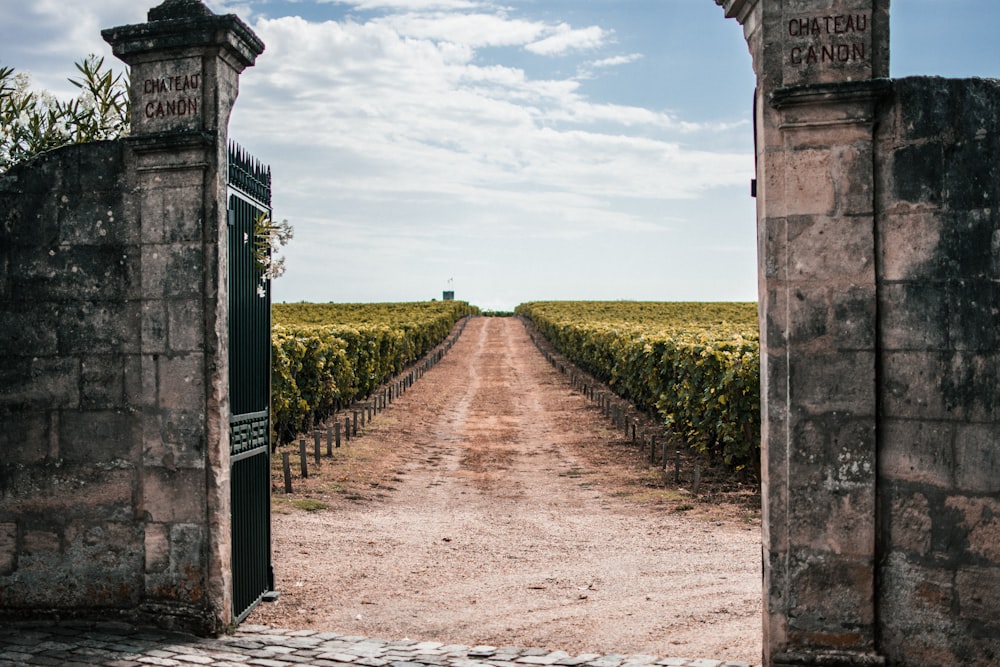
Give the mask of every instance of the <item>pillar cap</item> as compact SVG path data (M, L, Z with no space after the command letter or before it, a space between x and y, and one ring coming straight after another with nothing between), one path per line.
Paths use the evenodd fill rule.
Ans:
M264 49L264 44L248 26L234 14L216 15L200 0L167 0L148 11L148 23L121 26L102 30L101 35L112 46L114 55L129 64L151 53L209 46L220 46L232 55L241 68L252 66Z
M715 0L716 4L723 8L725 13L726 18L736 18L741 24L745 22L747 16L757 3L757 0Z

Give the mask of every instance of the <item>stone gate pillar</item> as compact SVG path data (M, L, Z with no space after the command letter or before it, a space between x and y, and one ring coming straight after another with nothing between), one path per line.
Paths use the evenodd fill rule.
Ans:
M876 501L877 349L874 125L876 104L888 87L889 0L716 0L744 26L758 81L756 104L758 245L761 330L764 607L764 660L766 665L880 665L885 661L876 653Z
M142 450L135 513L144 530L145 562L143 604L151 612L183 618L183 625L216 632L231 623L228 361L226 217L227 124L237 94L239 74L263 51L263 44L236 15L216 16L199 0L167 0L148 12L148 23L108 29L101 34L111 44L115 55L131 66L131 130L126 157L135 219L139 229L139 284L134 286L134 298L141 303L140 378L136 379L132 403L141 414Z

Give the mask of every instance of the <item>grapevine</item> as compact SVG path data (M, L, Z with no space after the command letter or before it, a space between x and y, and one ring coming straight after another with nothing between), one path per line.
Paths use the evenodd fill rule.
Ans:
M610 384L619 394L646 409L657 412L669 429L696 451L718 457L738 470L755 465L759 458L760 437L759 350L756 303L567 302L534 302L518 305L517 314L529 318L557 349L596 377Z

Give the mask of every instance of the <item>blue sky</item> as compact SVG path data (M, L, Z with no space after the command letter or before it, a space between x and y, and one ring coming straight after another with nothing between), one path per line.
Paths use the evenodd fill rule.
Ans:
M753 170L750 107L754 83L742 30L708 0L208 0L214 12L239 14L268 45L257 66L245 71L229 134L273 168L275 217L291 221L296 237L286 249L288 272L274 284L277 301L397 301L439 298L445 288L483 308L508 309L522 301L542 299L756 300L754 204L748 193ZM0 64L31 73L36 84L65 96L74 61L91 52L113 57L99 36L100 28L144 21L147 4L137 0L0 0ZM892 11L892 75L1000 76L1000 47L992 31L1000 18L997 0L894 0Z

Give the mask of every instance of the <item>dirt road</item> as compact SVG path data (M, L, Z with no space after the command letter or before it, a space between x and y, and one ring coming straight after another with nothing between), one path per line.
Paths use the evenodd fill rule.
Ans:
M388 638L409 638L449 643L530 646L576 653L624 653L760 661L760 519L738 508L704 510L680 491L658 488L655 471L637 470L629 447L619 443L600 414L541 357L517 319L481 318L471 321L449 354L385 412L376 417L362 438L351 441L307 481L299 481L296 496L276 495L273 544L279 603L261 605L246 622ZM326 508L305 512L294 505Z

